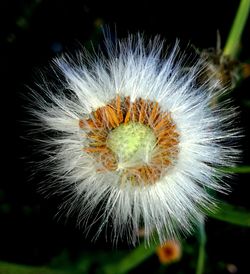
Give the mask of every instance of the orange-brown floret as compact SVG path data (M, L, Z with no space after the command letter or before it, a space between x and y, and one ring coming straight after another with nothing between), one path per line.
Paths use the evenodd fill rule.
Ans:
M171 117L170 113L161 111L161 109L158 103L140 98L132 102L129 97L122 98L118 94L115 99L105 106L93 111L88 118L83 118L79 120L79 127L85 131L88 139L88 145L82 149L96 159L97 162L101 164L102 168L98 168L98 172L116 171L118 167L118 160L114 152L107 146L107 139L110 132L122 124L127 124L131 122L142 124L152 129L156 139L156 143L153 155L149 163L145 164L141 164L125 169L122 174L121 178L121 182L126 178L130 180L131 183L136 184L144 183L145 184L152 184L158 181L163 176L167 169L177 157L178 152L179 136L176 126Z

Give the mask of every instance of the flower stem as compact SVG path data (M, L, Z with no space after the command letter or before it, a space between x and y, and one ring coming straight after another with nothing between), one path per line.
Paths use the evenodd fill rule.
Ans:
M155 253L156 247L155 245L146 248L144 244L141 244L126 256L116 263L111 265L108 265L103 268L103 273L108 274L112 274L114 273L119 274L126 273L130 270L134 268L145 260L149 257Z
M235 58L237 55L239 50L239 46L241 38L242 32L243 34L244 27L246 23L250 9L250 0L241 0L240 4L239 6L234 20L229 34L223 51L223 54L227 56L232 56L230 57Z
M205 253L206 235L205 228L204 219L199 225L199 249L197 265L196 270L196 274L203 274L204 271L205 259L206 254Z

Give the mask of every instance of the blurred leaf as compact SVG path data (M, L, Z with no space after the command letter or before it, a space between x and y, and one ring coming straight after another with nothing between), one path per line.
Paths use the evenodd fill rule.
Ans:
M126 256L119 261L114 264L106 265L102 270L100 273L104 274L119 274L126 273L140 264L149 257L153 254L155 253L156 247L157 246L153 245L149 247L145 247L143 243L133 250Z
M246 227L250 227L250 212L244 209L225 203L221 203L218 205L218 209L212 212L207 212L207 215L212 218L222 221L237 225Z
M0 274L72 274L76 273L76 272L60 270L56 270L44 267L37 267L21 265L11 263L1 262L0 263Z
M75 263L75 269L79 271L79 273L88 273L90 272L92 267L100 269L106 265L109 265L113 263L113 262L117 262L121 260L126 256L127 256L128 252L127 250L97 250L93 251L83 252ZM103 270L99 273L103 274Z
M250 106L250 100L246 100L243 102L244 106L249 108Z
M4 204L0 205L0 212L5 213L3 214L7 214L10 213L11 209L11 205L8 203L2 203Z
M220 169L224 172L229 173L250 173L250 166L240 166L236 167L230 167Z
M51 261L49 265L50 267L55 268L61 269L62 268L66 269L67 268L71 265L70 258L68 250L64 249L60 254L54 257Z

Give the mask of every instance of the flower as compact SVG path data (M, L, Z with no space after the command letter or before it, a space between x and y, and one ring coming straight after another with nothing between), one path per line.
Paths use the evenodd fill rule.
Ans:
M204 82L205 81L213 85L214 81L216 82L215 88L221 90L224 88L233 90L236 86L237 82L238 82L243 71L243 64L240 63L239 60L235 59L228 55L225 55L221 47L221 39L220 34L217 30L217 41L216 48L212 48L200 50L195 48L203 62L204 69L200 75L198 81Z
M164 43L158 38L145 42L141 35L121 41L116 41L115 46L107 41L107 52L98 54L92 57L87 53L79 53L75 61L70 56L65 55L54 60L53 72L56 83L45 82L42 94L34 93L35 103L32 112L38 121L44 136L41 150L46 157L42 164L53 177L52 181L53 189L44 182L44 188L51 192L65 194L64 207L68 207L68 215L75 209L79 212L78 222L86 224L91 216L94 224L100 218L102 222L97 234L106 227L112 227L111 239L115 242L120 238L126 238L129 242L135 244L139 237L140 227L144 228L144 236L147 242L157 234L161 243L176 237L181 233L190 233L194 225L203 220L204 210L214 205L214 199L209 195L207 190L225 191L226 187L222 182L222 171L217 167L233 165L237 153L233 141L237 136L237 129L233 128L234 109L221 105L211 106L210 102L220 94L207 84L197 85L196 77L200 72L201 67L199 62L187 71L184 66L184 54L179 55L178 42L167 55L163 53Z
M225 87L228 89L235 89L236 85L240 78L242 68L242 64L237 60L233 59L229 56L224 55L222 50L217 48L218 49L210 49L212 48L203 50L200 54L200 57L204 60L205 68L201 76L201 81L212 81L212 86L214 80L218 83L217 87L220 91Z
M167 240L163 245L158 247L156 250L159 260L162 264L167 264L175 262L179 260L180 260L182 252L181 244L179 241L175 240Z

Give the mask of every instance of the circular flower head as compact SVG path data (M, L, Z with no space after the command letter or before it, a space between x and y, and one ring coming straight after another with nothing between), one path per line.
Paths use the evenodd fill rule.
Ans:
M99 54L92 58L86 53L79 53L75 61L66 55L55 60L54 72L59 83L45 83L45 94L36 100L36 107L31 111L39 119L43 132L46 132L44 151L47 156L47 167L53 176L53 184L56 193L68 191L72 194L63 204L68 207L68 215L75 207L79 214L78 223L85 223L92 218L94 224L98 219L102 220L97 234L105 227L112 227L111 236L113 242L125 237L129 242L136 243L140 231L143 227L145 239L149 240L152 235L158 235L161 242L177 236L181 232L191 232L193 225L203 220L203 211L214 203L207 192L208 188L220 191L225 191L218 167L232 165L236 153L231 140L237 136L237 131L230 128L234 111L213 103L218 95L210 85L196 85L196 78L201 67L198 63L187 70L183 65L183 55L178 54L178 44L168 54L162 55L163 43L157 38L146 43L138 34L137 38L130 37L124 41L117 41L115 45L107 44L107 54Z

